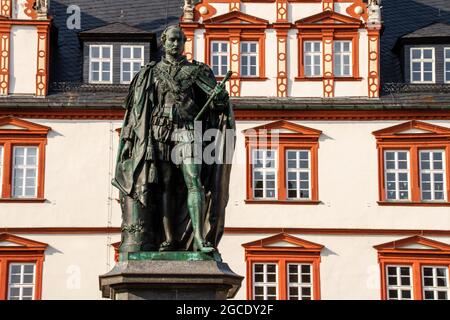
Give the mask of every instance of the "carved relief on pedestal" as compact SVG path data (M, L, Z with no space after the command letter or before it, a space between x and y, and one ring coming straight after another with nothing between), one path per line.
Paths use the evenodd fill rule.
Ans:
M9 64L10 56L9 52L10 48L10 26L2 26L0 29L0 95L9 95Z

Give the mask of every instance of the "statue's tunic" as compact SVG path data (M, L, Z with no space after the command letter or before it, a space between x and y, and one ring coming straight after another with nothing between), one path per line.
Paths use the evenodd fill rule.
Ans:
M154 108L151 117L151 131L154 144L155 155L158 160L169 161L176 161L178 165L180 160L194 157L194 119L202 107L198 105L193 101L205 101L200 97L196 97L196 87L194 84L199 67L190 63L183 57L179 62L172 63L164 59L155 66L154 73ZM177 147L177 154L171 155L175 144Z

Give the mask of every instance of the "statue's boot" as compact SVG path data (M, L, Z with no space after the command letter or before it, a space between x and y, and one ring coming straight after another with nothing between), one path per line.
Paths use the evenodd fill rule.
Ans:
M194 240L194 247L193 245L194 251L199 251L203 253L210 253L216 251L216 249L212 246L213 245L205 240L202 240L195 237Z

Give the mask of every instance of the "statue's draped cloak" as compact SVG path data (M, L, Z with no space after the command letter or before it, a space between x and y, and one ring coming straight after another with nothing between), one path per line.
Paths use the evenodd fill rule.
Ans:
M145 220L154 222L147 224L145 233L157 234L158 241L163 241L163 231L158 222L161 218L161 213L158 209L157 200L160 190L161 172L158 172L158 160L154 156L150 131L151 116L154 105L154 71L156 63L152 62L143 68L134 78L130 86L129 92L124 104L126 110L120 138L115 176L112 182L122 193L140 202L150 219ZM212 108L205 112L202 125L203 131L210 128L217 128L220 133L214 143L218 146L214 150L222 150L219 161L209 164L203 162L201 178L206 197L204 217L204 226L205 238L216 247L221 239L224 229L225 209L228 203L229 193L228 189L231 167L231 161L235 143L235 126L232 108L226 93L213 100ZM179 240L182 247L188 250L192 249L192 229L186 203L187 197L187 190L181 173L178 169L174 190L175 212L174 230L175 238ZM196 91L196 102L201 108L217 83L211 70L206 64L195 62L188 63L192 72L192 81ZM121 156L126 140L131 138L133 142L132 157L122 160Z

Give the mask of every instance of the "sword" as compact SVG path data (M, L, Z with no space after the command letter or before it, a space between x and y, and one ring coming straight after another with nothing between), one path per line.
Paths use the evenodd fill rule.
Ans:
M213 99L217 96L218 92L214 89L213 93L211 95L203 107L195 118L194 121L198 121L209 106ZM224 78L221 82L217 84L217 87L221 87L222 89L224 88L226 83L230 78L232 74L232 70L228 71Z

